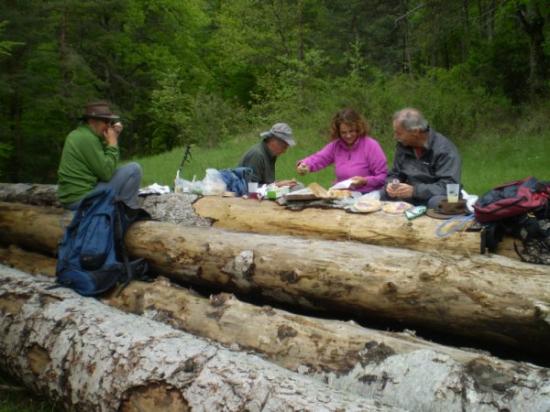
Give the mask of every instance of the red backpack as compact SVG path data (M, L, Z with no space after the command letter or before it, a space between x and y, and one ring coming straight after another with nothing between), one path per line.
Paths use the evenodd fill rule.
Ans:
M529 263L550 264L550 183L539 181L535 178L529 177L524 179L499 186L481 196L473 207L475 215L477 221L483 224L480 248L482 255L486 251L495 252L498 244L506 233L522 241L520 245L514 242L514 248L522 260Z
M476 219L479 223L484 223L496 221L521 215L526 213L543 209L547 207L550 196L550 183L539 182L535 177L529 177L524 179L502 185L493 189L481 196L473 207Z

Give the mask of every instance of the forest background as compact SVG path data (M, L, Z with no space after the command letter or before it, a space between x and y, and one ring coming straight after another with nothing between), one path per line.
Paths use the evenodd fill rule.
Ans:
M507 139L512 150L533 138L549 141L548 120L550 116L550 2L546 0L352 0L342 1L316 0L3 0L0 10L0 181L53 183L65 136L73 129L86 101L102 98L112 101L123 117L126 127L121 144L124 158L143 157L161 153L189 143L212 149L239 135L266 130L274 122L284 120L299 130L308 130L299 139L325 138L332 113L345 106L352 106L366 115L374 135L386 149L392 143L391 114L406 105L420 108L436 129L466 147L483 140L489 148ZM536 147L532 155L542 155Z

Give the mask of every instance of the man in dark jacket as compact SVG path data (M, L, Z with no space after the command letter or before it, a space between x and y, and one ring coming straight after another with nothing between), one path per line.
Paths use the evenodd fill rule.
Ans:
M392 170L388 174L383 198L387 200L403 200L418 205L426 205L430 208L436 208L440 201L446 197L446 185L452 183L460 184L461 172L461 160L456 146L444 136L431 129L420 111L413 108L406 108L395 113L393 119L394 135L397 143Z

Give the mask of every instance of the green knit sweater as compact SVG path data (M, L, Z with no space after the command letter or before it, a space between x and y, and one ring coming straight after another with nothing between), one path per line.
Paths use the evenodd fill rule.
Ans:
M61 204L68 205L82 198L94 188L99 181L106 182L110 180L115 170L119 157L119 146L108 146L103 138L95 134L87 124L82 124L68 135L65 142L58 171L58 197Z

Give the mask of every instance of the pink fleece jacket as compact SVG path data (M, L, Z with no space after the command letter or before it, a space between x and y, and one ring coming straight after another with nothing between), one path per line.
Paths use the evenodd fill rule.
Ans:
M320 170L334 163L335 167L336 183L356 176L361 176L367 179L367 184L360 187L355 188L355 190L365 193L382 188L384 184L387 174L387 162L385 154L377 141L371 137L367 136L362 136L357 139L350 149L341 139L337 139L331 142L319 151L297 162L306 164L312 172Z

